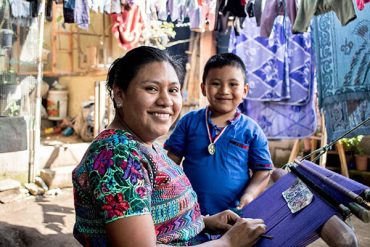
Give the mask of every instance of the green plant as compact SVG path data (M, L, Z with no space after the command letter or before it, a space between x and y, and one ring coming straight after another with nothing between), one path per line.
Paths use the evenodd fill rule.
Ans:
M339 141L343 144L345 151L347 151L351 152L355 154L364 154L364 150L361 145L361 142L364 136L362 135L358 135L358 136L351 138L343 138Z

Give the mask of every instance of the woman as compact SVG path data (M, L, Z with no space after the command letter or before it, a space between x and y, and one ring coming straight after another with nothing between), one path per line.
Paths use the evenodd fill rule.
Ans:
M157 138L167 133L179 114L182 102L179 78L182 78L178 64L165 52L155 48L143 46L130 51L123 57L116 60L108 71L107 86L112 96L116 111L115 118L109 126L95 138L80 163L73 172L73 180L76 215L76 223L74 229L74 235L81 244L87 246L113 246L144 247L176 245L181 246L195 245L200 246L249 246L254 244L265 230L265 226L262 220L242 219L230 211L225 211L212 216L201 217L196 195L181 168L171 161L160 146L154 142ZM206 230L213 233L225 233L220 239L209 240Z

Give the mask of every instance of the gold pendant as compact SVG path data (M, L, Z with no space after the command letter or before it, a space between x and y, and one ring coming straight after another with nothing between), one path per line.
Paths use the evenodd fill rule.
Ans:
M210 155L214 155L216 150L215 145L214 143L210 143L208 146L208 151Z

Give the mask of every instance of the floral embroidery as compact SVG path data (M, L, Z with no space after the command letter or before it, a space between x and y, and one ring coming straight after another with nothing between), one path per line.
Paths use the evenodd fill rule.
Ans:
M113 154L111 150L106 150L105 148L99 155L94 163L94 167L93 165L94 170L98 170L99 174L104 175L107 169L112 165L113 165L112 154Z
M109 192L109 188L108 190L106 183L103 183L101 187L101 191L104 193L105 193Z
M115 134L115 130L111 129L104 131L99 134L95 139L95 140L99 140L104 139L111 136Z
M145 195L146 197L147 191L144 187L137 187L135 190L136 193L139 194L139 195L142 199Z
M107 211L108 217L109 218L113 218L119 216L123 216L123 215L127 210L129 208L129 204L127 201L123 200L123 198L122 194L116 194L115 196L111 195L109 195L105 197L106 201L106 204L102 206L103 210Z
M141 170L141 166L139 162L134 159L130 156L129 157L127 162L123 161L121 165L121 166L124 171L123 179L125 180L130 179L130 180L132 184L136 184L138 179L143 179L143 177L140 171Z

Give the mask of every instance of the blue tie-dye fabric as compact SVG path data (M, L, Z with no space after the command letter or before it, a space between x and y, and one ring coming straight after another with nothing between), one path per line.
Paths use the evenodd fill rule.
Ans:
M315 52L317 67L317 79L318 85L319 105L323 112L325 117L326 127L329 142L334 140L370 116L370 15L370 5L366 5L363 11L356 11L357 18L345 26L341 25L334 13L331 12L314 18L313 23L313 30L315 41ZM361 134L366 135L370 135L370 124L358 128L359 129L347 136L349 137Z

